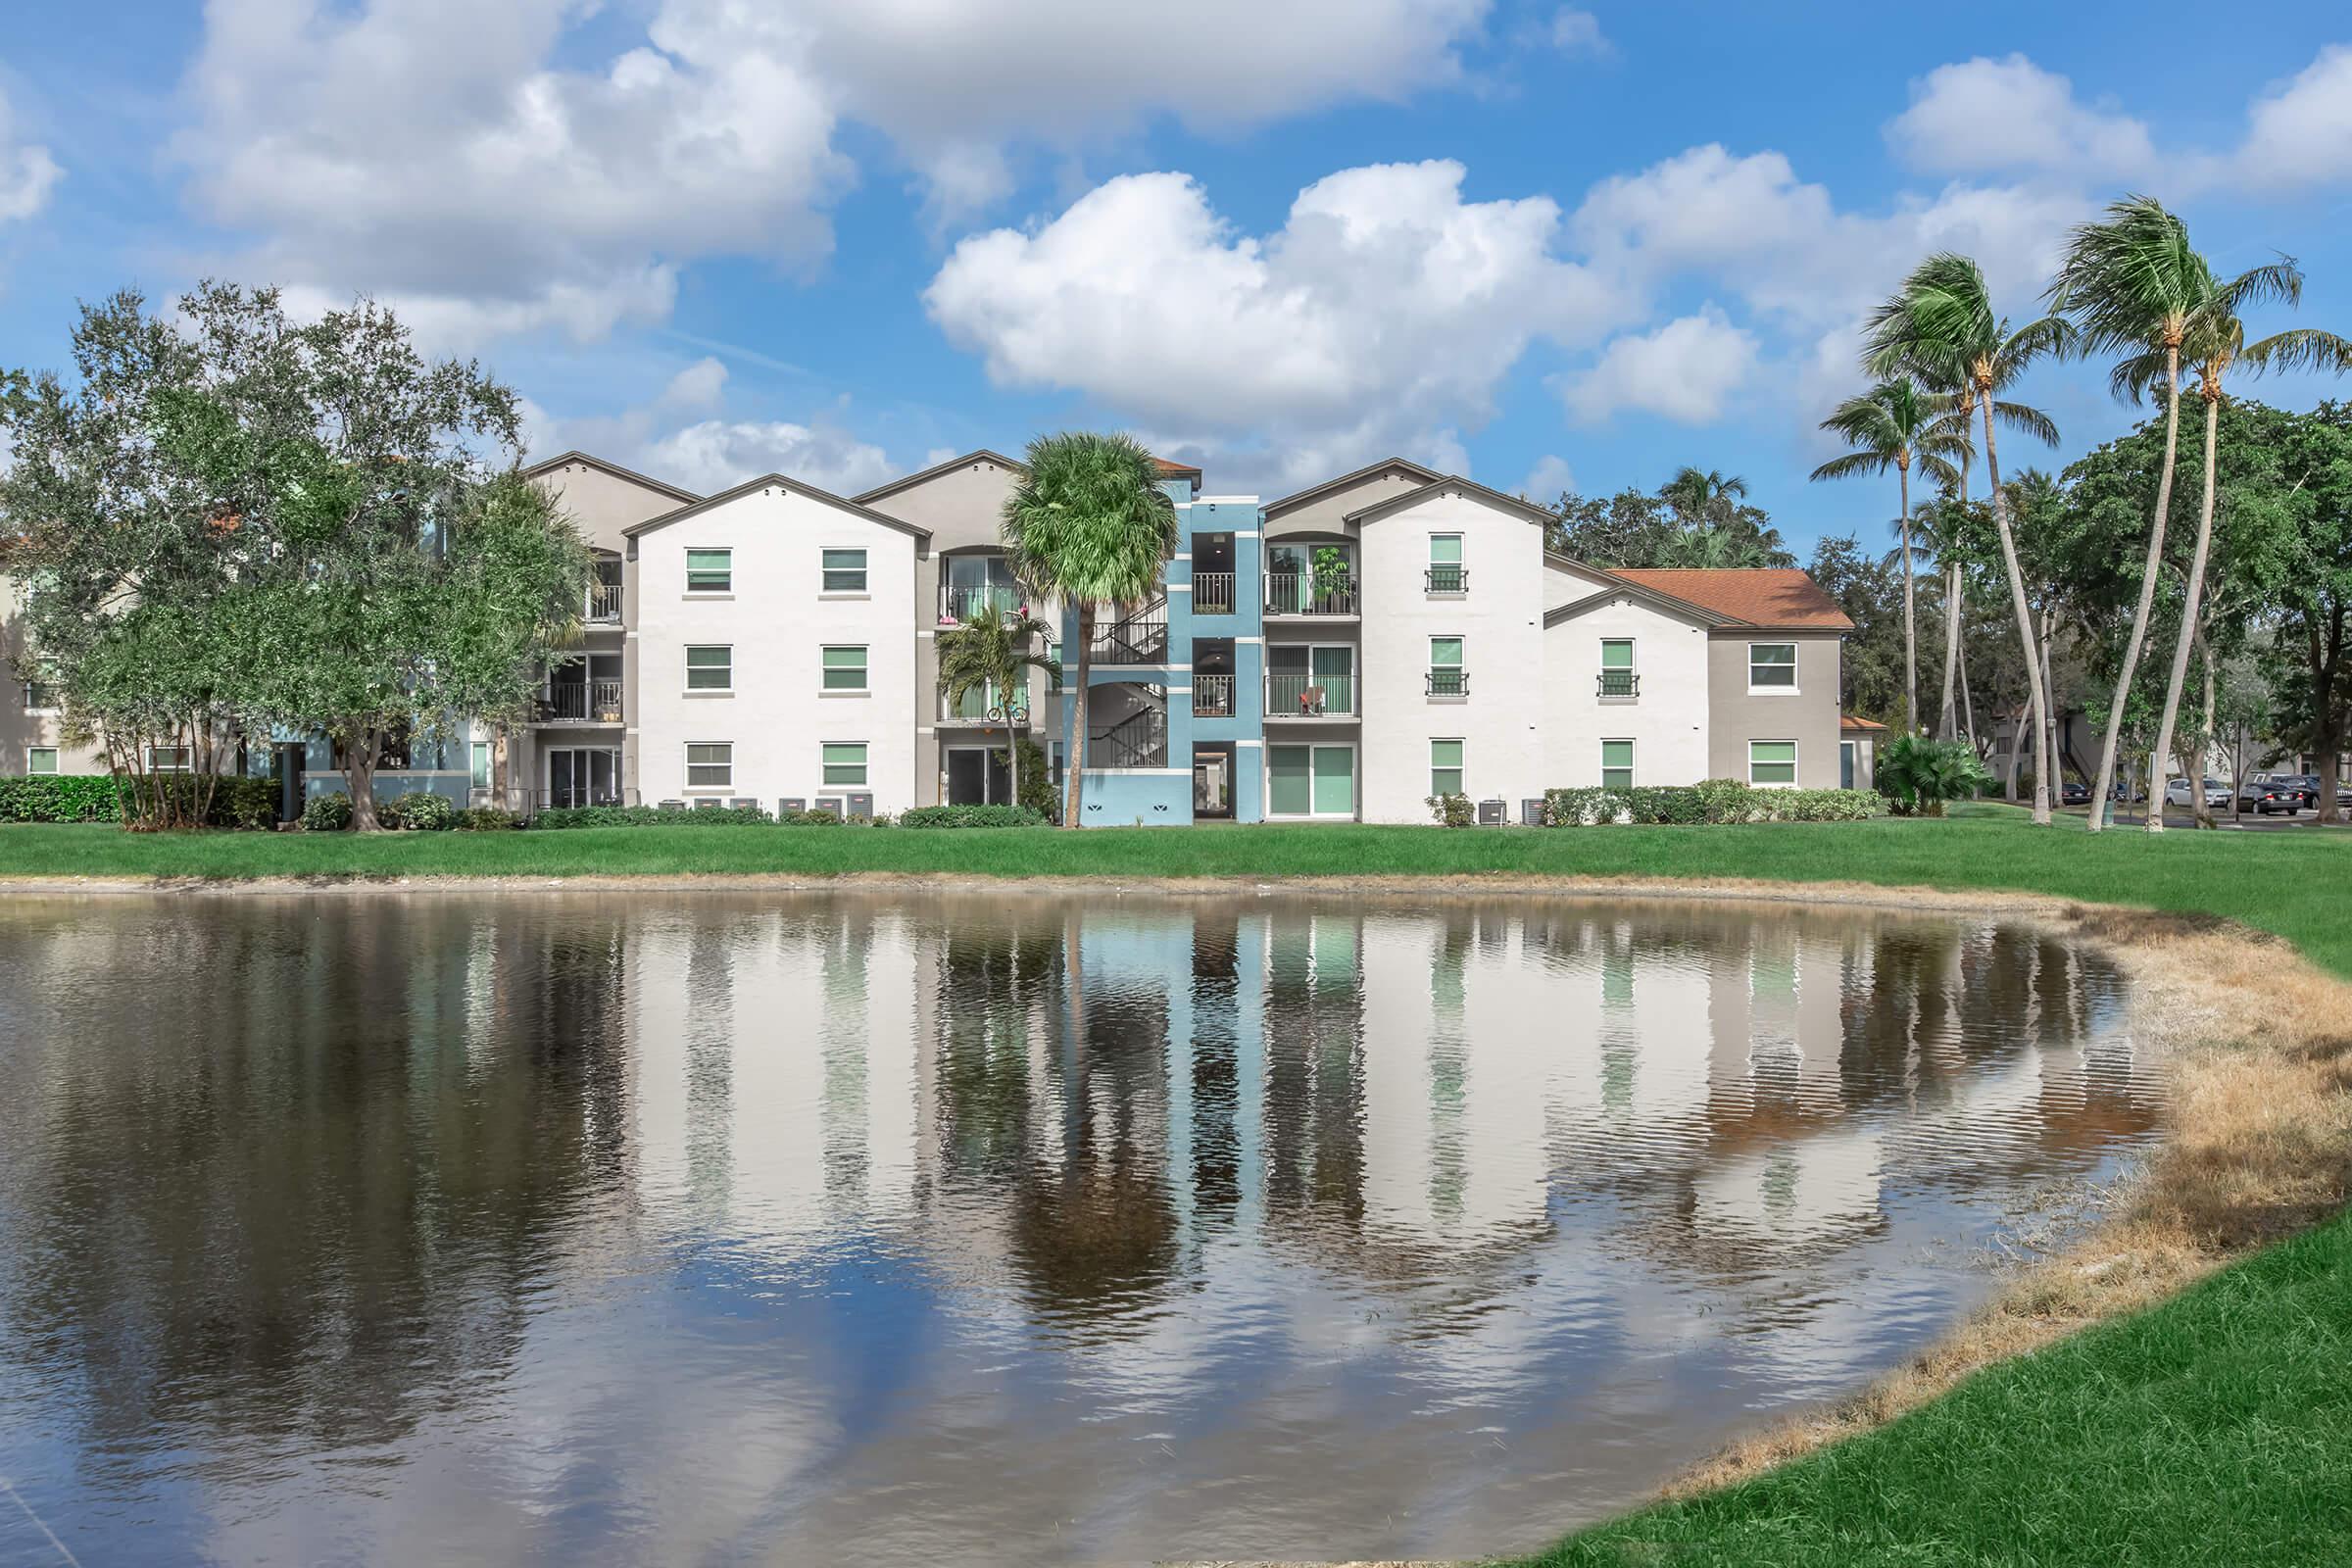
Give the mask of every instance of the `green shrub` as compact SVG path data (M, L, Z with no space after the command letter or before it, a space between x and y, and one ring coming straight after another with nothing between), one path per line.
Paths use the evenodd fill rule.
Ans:
M688 808L684 809L650 807L592 806L542 809L530 817L528 825L535 830L620 827L748 826L772 823L775 819L759 807Z
M786 825L820 827L843 825L843 817L832 809L820 808L790 813L782 819Z
M1548 826L1587 826L1616 823L1680 825L1799 821L1859 820L1877 814L1881 802L1874 791L1837 789L1813 790L1754 787L1739 780L1716 779L1686 787L1645 786L1614 791L1592 787L1545 791L1544 821Z
M900 814L896 825L907 828L993 828L1045 826L1049 821L1043 812L1021 806L998 804L994 805L952 805L912 808Z
M1908 734L1893 736L1880 751L1875 770L1876 789L1891 803L1895 814L1942 816L1946 802L1965 799L1992 785L1991 776L1969 744L1959 740L1941 741Z
M1604 790L1596 786L1546 790L1544 797L1544 820L1546 826L1560 827L1596 825L1616 821L1625 808L1625 792Z
M455 827L459 813L458 808L444 796L430 792L411 792L396 798L382 815L383 825L411 831L442 831Z
M461 812L455 825L458 829L466 831L484 831L513 830L520 825L515 816L504 809L493 807L471 807Z
M1060 805L1045 752L1036 742L1026 737L1015 737L1014 746L1018 748L1020 776L1017 806L1036 811L1050 823ZM1007 751L1000 750L993 754L996 760L1009 767L1010 760Z
M1466 828L1476 824L1476 809L1471 800L1464 793L1427 796L1424 803L1429 807L1438 825L1449 828Z
M0 821L37 823L115 821L121 816L118 786L112 775L51 775L0 778Z
M353 806L348 796L340 792L323 792L309 798L301 816L303 830L313 832L336 832L348 830L353 822Z

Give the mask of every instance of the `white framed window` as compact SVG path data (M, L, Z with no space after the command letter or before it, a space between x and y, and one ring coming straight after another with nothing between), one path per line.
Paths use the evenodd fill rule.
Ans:
M1597 693L1601 699L1632 699L1638 695L1638 677L1636 669L1636 641L1629 638L1609 638L1600 640L1600 661Z
M732 645L688 645L685 649L685 690L690 693L720 693L732 691Z
M822 782L826 787L864 786L868 784L867 742L832 742L821 744Z
M1434 636L1430 639L1429 669L1427 685L1428 695L1435 697L1465 697L1467 693L1464 638L1458 636Z
M54 680L37 678L25 683L24 690L24 710L30 712L51 712L59 710L62 703Z
M733 785L732 760L732 743L705 743L686 744L686 788L691 789L731 789Z
M174 771L189 771L192 767L192 748L185 746L149 746L147 750L147 763L149 770L154 772Z
M27 750L27 773L31 775L56 775L60 770L58 749L53 747L32 747Z
M1454 594L1466 591L1466 577L1463 554L1463 536L1458 533L1434 533L1429 536L1428 591L1437 594Z
M1793 740L1755 740L1748 743L1748 782L1754 785L1794 787L1796 781L1798 744Z
M1631 739L1603 739L1600 743L1600 784L1603 789L1631 789L1635 782L1635 741Z
M1749 643L1748 648L1748 685L1750 693L1794 693L1797 689L1796 645L1790 642Z
M1431 760L1431 795L1440 797L1464 794L1466 743L1461 738L1434 739L1430 742Z
M821 552L821 586L824 593L862 594L868 589L868 552L862 548L824 548Z
M861 693L868 690L868 651L866 645L824 645L821 650L822 689L828 693Z
M716 548L688 548L686 552L686 592L692 594L727 594L732 592L732 549Z

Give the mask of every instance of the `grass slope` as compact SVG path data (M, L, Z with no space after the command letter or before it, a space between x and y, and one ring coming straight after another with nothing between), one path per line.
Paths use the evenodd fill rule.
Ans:
M757 874L826 875L864 871L996 876L1193 877L1559 875L1832 880L1950 889L2012 889L2073 899L2223 915L2290 939L2321 964L2352 974L2352 835L2315 832L2085 835L2077 823L2038 831L2007 808L1984 807L1948 821L1884 819L1858 823L1494 831L1349 825L1286 825L1154 829L933 831L687 827L437 835L125 834L113 827L0 827L0 877L101 876L191 878Z
M2352 1215L2220 1273L2166 1304L1983 1372L1949 1395L1885 1427L1719 1493L1666 1503L1578 1535L1525 1564L1560 1568L1670 1563L1682 1568L1903 1563L2160 1568L2164 1565L2312 1565L2352 1561Z

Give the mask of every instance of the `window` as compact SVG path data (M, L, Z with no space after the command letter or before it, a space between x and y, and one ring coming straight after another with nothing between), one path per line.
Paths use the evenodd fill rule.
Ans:
M492 749L489 742L473 742L470 747L471 788L478 790L488 790L492 784Z
M1436 739L1431 742L1431 795L1439 797L1463 794L1465 742L1460 739Z
M1601 741L1601 760L1600 782L1603 789L1630 790L1634 785L1635 742L1629 738Z
M55 711L61 707L60 695L53 680L36 679L25 683L24 707L28 711Z
M1635 643L1633 639L1602 639L1600 645L1600 672L1597 694L1603 698L1632 698L1638 694L1638 686L1635 671Z
M690 593L729 594L732 589L731 549L689 549L686 553L686 591Z
M687 778L686 783L688 789L728 789L733 787L731 743L691 743L686 746Z
M850 786L863 786L868 783L867 743L826 743L822 745L822 783L827 787Z
M1464 639L1457 636L1430 638L1430 668L1428 680L1428 695L1442 697L1466 696L1466 671L1464 667Z
M1466 589L1466 577L1463 564L1463 537L1459 534L1431 534L1427 587L1431 593L1460 593Z
M822 590L827 593L864 593L867 589L867 551L861 548L828 548L821 551Z
M822 689L828 692L865 692L868 688L867 649L864 645L850 646L828 645L822 648Z
M189 771L192 766L192 750L186 746L150 746L147 750L147 764L150 771Z
M1748 746L1749 763L1749 783L1757 785L1794 785L1796 781L1797 744L1793 741L1751 741Z
M692 692L728 692L732 690L731 645L688 645L685 650L685 690Z
M1797 679L1796 666L1796 649L1794 643L1757 643L1748 645L1750 691L1795 691Z
M53 775L59 773L59 753L56 748L44 747L33 747L27 751L27 773L35 775Z

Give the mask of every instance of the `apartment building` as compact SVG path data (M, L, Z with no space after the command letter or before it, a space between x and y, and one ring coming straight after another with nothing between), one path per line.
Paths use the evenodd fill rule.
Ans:
M1160 463L1179 536L1159 593L1096 620L1084 694L1075 687L1076 614L1033 600L1007 570L998 519L1023 469L1016 460L982 449L848 498L771 473L708 498L578 451L528 469L571 514L598 562L575 650L552 662L527 721L508 731L502 797L489 727L476 723L384 780L524 808L604 803L829 805L855 814L1008 798L1007 740L1034 739L1058 783L1080 722L1087 736L1082 810L1087 824L1348 820L1423 822L1432 794L1462 794L1514 821L1551 786L1676 784L1728 776L1763 785L1829 787L1868 774L1870 738L1840 724L1841 611L1799 570L1608 570L1548 553L1545 509L1396 457L1278 499L1203 494L1200 469ZM937 636L984 607L1031 612L1054 627L1065 679L948 699L938 691ZM37 687L18 686L24 703L5 714L10 771L71 770ZM291 795L342 785L322 742L285 743Z

